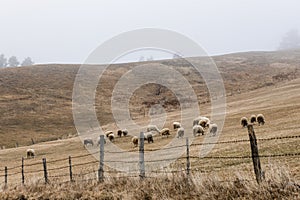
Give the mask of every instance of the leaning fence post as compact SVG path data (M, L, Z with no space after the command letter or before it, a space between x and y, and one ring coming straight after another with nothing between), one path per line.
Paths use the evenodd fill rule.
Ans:
M22 181L23 186L25 181L24 172L24 157L22 157L22 162L21 169Z
M187 155L187 160L186 167L187 175L191 174L190 173L190 166L189 151L189 140L190 139L186 138L186 149L187 153L186 151Z
M258 150L257 142L253 126L254 125L250 124L248 125L247 125L249 136L251 148L252 158L254 169L254 170L256 177L257 182L259 185L262 181L262 173L260 161Z
M74 181L73 180L72 167L71 155L70 157L69 155L69 168L70 182Z
M48 176L47 171L46 158L41 159L43 160L43 163L44 175L45 182L47 185L48 181Z
M99 165L98 176L98 180L99 182L103 182L104 178L104 142L105 138L104 140L104 135L100 135L100 158Z
M139 139L140 137L139 145L140 143L139 148L139 162L140 174L140 178L143 179L145 178L145 170L144 155L144 133L142 132L140 132L140 136Z
M4 188L7 188L7 177L8 175L7 170L7 166L5 166L5 184Z

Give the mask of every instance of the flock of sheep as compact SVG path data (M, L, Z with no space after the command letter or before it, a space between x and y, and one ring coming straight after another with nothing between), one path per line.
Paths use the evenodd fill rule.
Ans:
M210 119L206 117L200 116L193 120L193 129L192 129L194 137L204 135L206 130L214 137L217 133L218 127L215 123L211 123ZM164 128L160 130L156 125L148 125L145 133L144 134L144 140L148 142L149 143L153 143L154 141L154 136L158 134L164 137L167 137L171 135L171 130L168 128ZM173 122L173 130L177 131L177 138L183 138L184 136L185 130L179 122ZM105 134L107 139L109 139L112 143L115 139L115 136L113 132L114 131L106 131ZM118 130L116 134L120 137L128 135L128 131L129 130L125 129L123 130ZM88 138L84 140L84 144L85 146L90 145L94 146L94 143L92 139ZM139 140L137 136L134 136L131 141L134 147L138 147L138 142ZM97 143L98 146L100 143L100 138L98 138Z
M206 130L213 136L217 135L218 128L217 124L211 122L209 118L203 116L199 116L193 120L193 127L192 129L194 137L204 135ZM144 134L144 139L149 143L153 143L154 141L153 137L158 134L162 136L166 136L167 137L171 135L171 132L169 128L163 128L160 131L156 125L148 125L145 133ZM262 113L257 115L251 115L249 122L246 117L241 117L241 123L242 127L246 127L249 123L253 124L257 123L259 125L265 125L265 118ZM183 138L184 136L185 130L179 122L173 122L173 129L177 131L177 138ZM115 138L113 131L105 131L106 138L113 142ZM27 149L26 153L28 158L35 158L35 153L34 149ZM125 129L123 130L118 130L117 133L118 137L127 136L129 130ZM91 138L86 138L88 139L84 139L84 146L91 145L93 146L95 144ZM131 141L134 147L138 147L138 142L139 140L137 136L134 136ZM97 141L97 145L100 145L100 136ZM106 140L103 142L106 143Z
M217 133L218 128L216 124L211 122L209 118L201 116L200 116L193 120L193 133L194 137L204 135L206 130L213 136L215 136ZM156 125L148 125L145 133L144 134L144 140L148 142L149 143L153 143L154 141L154 136L158 134L167 137L171 135L171 130L168 128L164 128L160 130L159 129ZM172 128L177 131L177 138L183 138L184 136L185 130L179 122L173 122L173 126ZM114 142L115 138L113 131L106 131L105 134L106 138L110 140L112 142ZM94 142L92 138L87 138L83 140L84 146L88 146L89 145L94 146ZM118 130L117 133L118 137L126 136L128 135L128 131L129 130L126 129L122 130ZM27 158L34 158L35 154L35 153L34 149L27 149ZM131 141L134 147L138 147L138 142L139 140L137 136L134 136ZM100 144L100 136L97 140L97 146L101 145ZM104 143L106 143L106 139L105 138Z
M256 124L260 125L264 125L265 123L265 118L263 114L258 114L257 116L253 115L250 116L250 120L248 123L248 119L246 117L242 117L241 119L241 123L242 127L248 127L246 126L250 123L249 122L252 124L258 123Z

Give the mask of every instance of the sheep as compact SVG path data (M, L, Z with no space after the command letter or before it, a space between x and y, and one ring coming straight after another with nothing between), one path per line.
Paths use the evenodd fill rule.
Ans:
M182 127L178 129L177 132L177 138L182 138L184 135L184 128Z
M27 149L26 154L27 154L27 158L34 158L35 156L35 150L33 149Z
M210 135L211 133L214 137L216 134L218 129L217 124L214 123L210 125Z
M135 136L132 138L132 142L135 148L136 147L138 146L138 138L139 137Z
M193 120L193 127L195 125L199 125L203 124L203 128L205 128L209 126L210 122L209 118L201 116L198 117ZM201 124L198 123L202 122L201 123Z
M199 134L204 135L204 130L202 126L198 125L194 125L193 128L193 133L194 137L201 135Z
M163 136L165 136L166 134L167 138L170 134L170 129L168 128L163 128L162 131L161 129L159 133Z
M181 127L181 124L178 122L173 122L173 129L175 130Z
M147 128L147 132L154 131L158 132L159 133L160 132L157 126L155 125L148 125Z
M208 128L209 126L209 121L205 119L201 119L198 124L199 125L203 127L204 128Z
M255 115L251 115L250 119L250 123L255 123L257 120Z
M242 117L240 121L241 121L241 124L243 128L247 126L248 124L248 119L246 117Z
M114 134L112 133L111 132L108 136L109 139L112 143L114 140Z
M145 133L144 134L144 140L147 140L149 144L150 143L152 142L153 143L154 142L153 138L154 134L151 132L147 132Z
M193 126L198 124L202 117L200 116L196 118L193 120Z
M124 137L128 135L128 130L127 129L123 129L122 132L122 133Z
M122 135L122 130L118 130L117 133L117 134L120 138Z
M91 144L93 147L94 144L92 139L88 138L89 139L84 139L84 146L88 146L86 145Z
M113 134L113 131L106 131L105 134L107 138L110 134Z
M258 125L264 125L265 123L265 116L264 118L263 114L259 114L258 113L257 118Z

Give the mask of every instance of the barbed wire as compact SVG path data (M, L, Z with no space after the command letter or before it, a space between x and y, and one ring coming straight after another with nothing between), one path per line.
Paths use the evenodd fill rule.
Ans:
M207 156L203 157L197 156L188 156L190 157L182 156L180 157L163 159L147 160L144 161L145 163L158 162L186 159L197 159L201 160L210 159L222 159L226 160L235 159L251 159L257 157L261 158L288 157L296 157L300 156L300 152L295 152L293 153L281 153L265 155L264 154L256 156L248 155L224 156ZM249 142L249 139L241 139L239 140L234 140L222 141L206 143L194 143L189 146L205 145L218 144L223 144L236 143ZM4 177L17 175L21 174L22 165L17 165L19 166L7 167L7 174L1 174L0 177L3 178ZM148 174L166 174L183 173L187 171L187 169L178 169L176 170L173 169L169 170L163 170L147 171ZM266 141L288 139L296 139L300 138L300 135L295 135L291 136L274 137L266 138L257 138L256 141ZM92 180L96 180L97 176L97 170L94 170L83 173L77 174L73 174L74 180L77 177L89 175L96 175ZM105 162L110 163L134 163L138 164L141 162L138 160L129 161L113 160L105 160ZM70 156L72 160L85 157L100 153L100 150L95 152L74 156ZM74 167L86 165L99 163L100 162L95 160L93 161L85 162L73 164L72 167ZM23 168L39 165L42 166L43 163L40 161L38 162L28 163L24 163ZM66 173L64 174L56 174L47 176L50 178L58 178L70 176L70 174ZM60 166L61 167L48 168L47 171L52 171L64 169L68 169L70 165ZM47 164L52 163L56 163L68 160L70 158L62 158L58 159L52 160L47 161ZM104 151L104 153L117 153L136 152L140 152L135 150L130 150L128 151ZM44 172L45 169L37 169L39 170L24 171L23 173L26 174L37 173ZM108 170L103 171L108 174L125 174L123 172ZM209 173L214 171L209 172L204 170L194 169L188 169L192 172ZM168 147L162 149L172 149L185 147L187 145L180 145L176 146ZM141 176L138 175L127 175L123 178L128 178L132 177L136 178ZM150 149L144 150L144 152L162 150L157 148L158 149ZM238 179L234 181L250 181L248 180L242 180ZM5 172L5 169L0 169L0 172ZM112 177L117 178L123 177L121 176ZM82 181L89 181L89 179L86 179ZM21 171L14 172L17 169ZM151 176L147 176L148 179Z

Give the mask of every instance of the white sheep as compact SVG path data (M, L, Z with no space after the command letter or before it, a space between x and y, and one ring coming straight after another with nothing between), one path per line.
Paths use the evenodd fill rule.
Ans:
M113 133L110 133L108 136L109 139L112 143L114 141L114 137L115 137Z
M211 135L215 136L218 130L217 124L214 123L210 125L210 134L213 134Z
M175 130L181 127L181 124L178 122L173 122L173 129Z
M110 134L113 134L113 131L106 131L105 134L107 138Z
M127 136L128 134L128 130L127 129L123 129L122 132L123 136Z
M86 145L91 144L93 147L94 144L92 139L88 138L86 139L84 139L84 146L88 146Z
M139 137L135 136L132 138L132 142L135 148L136 147L138 146L138 138Z
M198 125L194 125L193 128L193 133L194 137L199 136L201 135L199 134L204 135L204 128L202 126Z
M255 123L257 120L255 115L251 115L250 119L250 123Z
M182 138L184 135L184 128L182 127L178 129L177 132L177 138Z
M258 125L264 125L265 123L265 118L263 114L259 114L258 113L257 118Z
M167 136L167 138L170 134L170 129L168 128L163 128L162 131L161 129L159 133L163 136Z
M205 123L204 126L203 124L204 128L208 127L210 123L210 119L206 117L202 116L200 116L196 118L193 120L193 126L196 125L200 125L205 122ZM201 124L198 123L201 121Z
M153 137L153 133L151 132L147 132L145 133L144 134L144 140L147 140L149 144L150 143L152 142L153 143L154 142Z
M208 118L204 117L202 117L198 123L198 125L202 126L204 128L208 128L210 124L210 120Z
M28 159L29 158L34 158L35 156L35 150L33 149L27 149L26 154Z
M147 128L147 132L154 131L158 132L159 133L160 132L157 126L155 125L148 125Z
M122 130L119 129L117 132L117 134L120 138L122 135Z
M240 121L241 121L241 123L242 127L246 127L248 124L248 119L246 117L242 117Z

